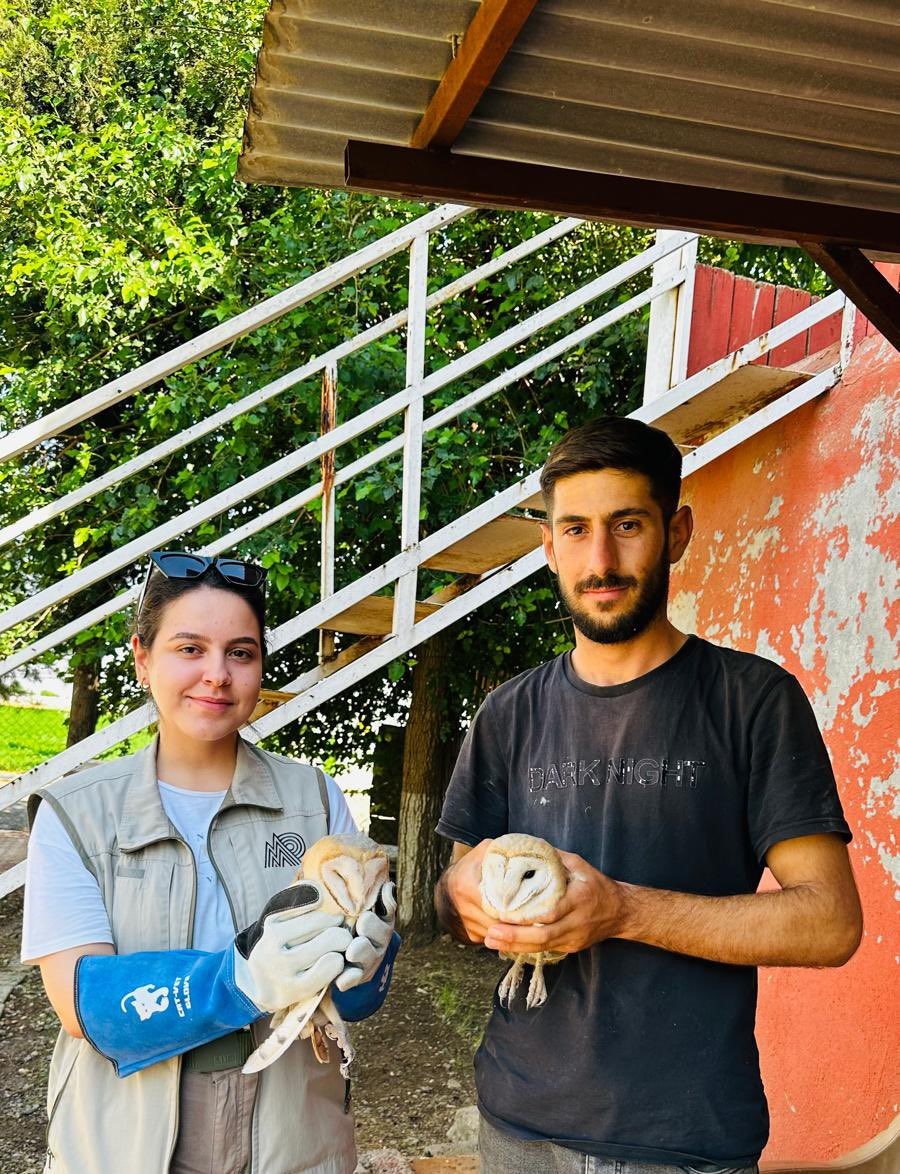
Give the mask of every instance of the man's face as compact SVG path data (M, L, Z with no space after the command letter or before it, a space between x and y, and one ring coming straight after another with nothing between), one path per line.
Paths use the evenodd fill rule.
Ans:
M608 469L562 478L555 487L551 522L544 526L544 549L550 566L558 577L560 593L579 632L592 642L607 644L626 642L638 636L656 618L665 613L670 563L681 556L690 533L689 510L679 510L668 533L660 506L652 497L648 477L637 473Z

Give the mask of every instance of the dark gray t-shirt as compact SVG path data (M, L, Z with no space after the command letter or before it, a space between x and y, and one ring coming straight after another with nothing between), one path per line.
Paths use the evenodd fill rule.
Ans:
M595 687L577 678L567 653L502 685L486 699L469 730L449 787L438 832L468 846L510 831L531 833L582 857L615 880L711 896L755 892L768 849L779 840L832 832L850 840L825 748L809 703L795 678L764 658L723 648L692 636L674 657L648 674L619 686ZM756 970L679 955L641 943L610 939L545 969L549 997L542 1007L526 1011L521 993L507 1011L496 1002L475 1065L480 1108L495 1126L519 1137L549 1139L590 1154L676 1164L699 1161L739 1166L755 1162L767 1139L768 1119L755 1045Z

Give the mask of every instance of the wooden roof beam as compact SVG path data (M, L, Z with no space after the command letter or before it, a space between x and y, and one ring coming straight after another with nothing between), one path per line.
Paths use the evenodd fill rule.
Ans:
M345 150L345 183L349 189L427 199L438 199L494 208L522 208L654 228L672 228L722 237L791 245L827 244L889 256L900 253L900 213L652 180L350 140Z
M799 243L894 347L900 350L900 294L887 279L859 249L803 240Z
M451 147L498 69L535 5L536 0L483 0L465 33L455 56L449 65L411 139L411 146L418 149Z

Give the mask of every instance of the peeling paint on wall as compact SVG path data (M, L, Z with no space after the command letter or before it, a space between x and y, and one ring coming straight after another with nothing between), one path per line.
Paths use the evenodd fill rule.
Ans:
M772 1118L772 1138L765 1157L789 1160L828 1160L863 1144L889 1124L900 1100L896 1060L900 1047L896 1009L900 859L896 823L900 810L900 757L897 746L900 609L900 451L900 355L878 335L860 344L839 386L693 475L685 484L685 498L694 508L697 530L686 557L673 573L673 622L708 638L769 657L798 676L812 702L830 752L846 814L854 834L851 856L863 899L867 927L861 949L846 967L835 971L761 970L759 1038Z

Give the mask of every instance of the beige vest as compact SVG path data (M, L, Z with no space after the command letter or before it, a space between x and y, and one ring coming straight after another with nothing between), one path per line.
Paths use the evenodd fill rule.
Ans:
M158 795L155 743L143 751L61 780L32 800L31 816L41 798L52 805L101 888L118 953L191 947L196 883L193 855L167 818ZM48 1151L45 1170L53 1174L165 1174L169 1167L178 1129L180 1058L159 1063L124 1079L86 1042L60 1033L53 1056L48 1089ZM267 899L294 879L298 834L308 846L327 833L327 818L314 768L261 750L241 741L233 782L210 828L209 853L223 881L237 930L255 921ZM252 1174L351 1174L356 1164L352 1117L344 1111L345 1085L336 1060L319 1065L307 1041L300 1041L261 1074L252 1122ZM267 1018L252 1025L256 1044L269 1034Z

